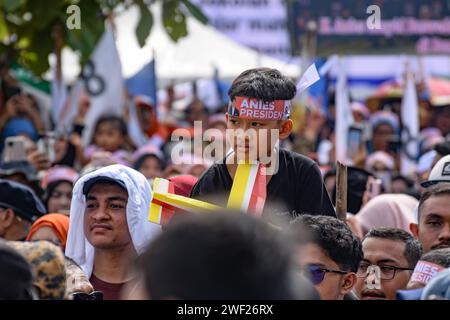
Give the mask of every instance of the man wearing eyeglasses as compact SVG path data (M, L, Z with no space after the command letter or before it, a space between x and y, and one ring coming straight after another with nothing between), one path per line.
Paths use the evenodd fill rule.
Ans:
M393 228L377 228L369 231L362 241L362 245L364 257L359 266L357 273L357 282L355 286L355 292L361 300L377 299L390 300L395 300L397 290L402 290L406 288L415 266L419 260L422 253L422 248L420 243L410 234L404 230Z
M321 216L303 215L296 218L291 224L290 229L297 248L296 253L296 259L302 272L312 281L322 300L335 300L352 299L351 291L356 282L356 272L359 264L363 256L361 244L360 240L354 235L345 223L335 218L327 216Z

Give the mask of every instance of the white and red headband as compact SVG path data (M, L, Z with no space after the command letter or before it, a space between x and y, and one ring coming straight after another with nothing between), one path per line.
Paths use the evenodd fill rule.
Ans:
M412 282L418 282L423 284L426 285L436 274L445 269L445 268L439 265L426 261L424 261L420 260L416 265L413 273L410 280Z
M235 97L235 99L229 103L228 110L228 114L232 116L236 116L242 119L257 120L284 120L289 118L291 106L291 100L284 100L264 101L259 99L244 97Z

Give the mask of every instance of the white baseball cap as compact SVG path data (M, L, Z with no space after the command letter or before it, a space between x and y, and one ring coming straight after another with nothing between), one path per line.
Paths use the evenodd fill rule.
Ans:
M438 161L432 169L429 176L428 180L421 183L421 186L425 188L429 187L436 184L440 182L450 182L450 155L446 155Z

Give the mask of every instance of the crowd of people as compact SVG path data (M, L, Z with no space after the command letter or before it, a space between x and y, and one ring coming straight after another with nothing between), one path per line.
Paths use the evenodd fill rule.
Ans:
M0 148L2 152L0 168L0 299L74 299L79 300L160 299L299 299L350 300L369 299L406 300L450 299L450 122L444 114L450 106L440 107L435 116L421 122L420 148L417 175L400 176L399 114L392 108L372 111L359 101L351 104L354 120L362 128L363 138L348 170L347 218L338 220L335 209L336 195L334 104L332 100L327 111L312 107L306 109L302 121L293 117L291 101L296 97L296 87L293 81L274 69L259 68L245 71L234 80L228 92L229 103L215 110L206 107L196 95L183 112L174 108L173 88L168 89L167 100L156 104L147 96L130 97L127 102L135 106L137 120L133 124L127 111L122 115L103 114L96 122L90 144L84 145L82 138L90 97L84 92L79 100L79 109L71 132L64 134L53 131L55 124L46 124L46 111L32 95L21 92L19 85L7 69L2 71L0 106ZM149 221L153 181L157 178L167 178L173 185L175 194L213 203L224 208L235 178L241 153L248 159L253 148L265 148L264 154L275 154L278 167L276 172L265 177L267 195L261 216L225 209L209 214L177 212L169 223L163 226ZM213 162L185 146L185 161L181 164L171 159L171 151L183 141L172 141L171 136L176 129L185 128L189 139L195 139L194 121L201 121L204 130L214 128L221 134L203 140L202 150L221 139L230 143L223 146L228 161ZM283 106L280 112L245 115L244 99L269 102ZM226 128L236 133L239 129L276 130L280 144L257 135L254 141L247 137L225 135Z

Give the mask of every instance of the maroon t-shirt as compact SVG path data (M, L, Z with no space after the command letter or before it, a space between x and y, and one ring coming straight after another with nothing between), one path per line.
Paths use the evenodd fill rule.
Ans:
M94 288L95 291L99 291L103 292L103 300L119 300L120 298L120 294L123 287L126 283L110 283L103 281L95 276L96 275L92 274L90 280L90 282Z

